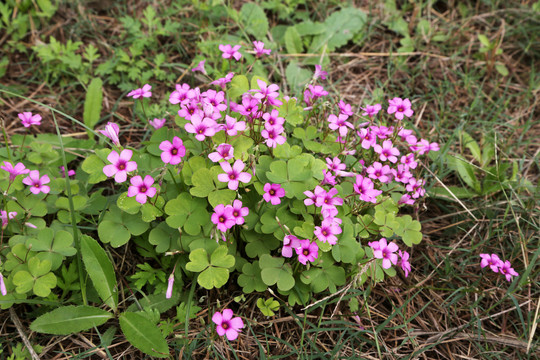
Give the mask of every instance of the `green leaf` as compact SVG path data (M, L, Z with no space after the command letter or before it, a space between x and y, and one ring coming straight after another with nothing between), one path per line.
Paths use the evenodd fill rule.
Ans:
M222 189L220 190L215 190L208 195L208 201L212 207L216 208L215 207L220 204L229 204L233 202L233 201L236 197L236 192L232 190L226 189Z
M399 222L396 221L396 216L392 213L386 213L380 210L375 212L374 219L375 224L380 225L380 232L383 237L391 237L399 226Z
M258 260L252 263L248 263L244 264L242 268L242 272L238 278L238 284L243 288L243 292L247 294L253 292L253 291L262 292L267 289L267 285L262 281L261 275L261 271Z
M103 220L98 226L98 234L101 241L105 243L110 243L114 247L119 247L127 243L131 237L131 235L127 228L123 225L109 220Z
M397 235L401 236L405 244L410 247L414 244L419 244L422 239L421 227L421 223L416 220L413 220L410 215L405 215L400 217L395 220L399 223L399 226L396 231L395 231Z
M229 272L227 269L209 266L207 269L200 273L197 279L198 283L203 287L208 290L214 288L219 288L226 284L228 280L229 276Z
M198 197L207 197L215 188L212 174L210 170L206 168L201 168L195 172L192 176L191 180L194 185L190 190L191 195Z
M292 271L289 264L284 264L284 258L276 258L271 256L267 254L265 254L260 257L259 265L261 269L261 277L265 284L269 286L277 284L279 290L284 291L289 290L294 287L295 281L292 275Z
M274 311L277 311L279 308L279 302L275 300L272 298L267 299L266 301L261 298L260 297L257 301L257 306L265 316L273 316L275 315Z
M90 184L94 184L98 183L107 179L107 176L103 172L103 168L105 165L104 161L100 159L101 158L94 154L87 157L83 162L81 166L82 170L89 174L88 183Z
M283 101L283 105L279 109L279 116L283 117L287 123L294 127L298 126L304 122L304 113L303 108L297 105L297 100L291 97L287 102ZM301 128L294 128L299 129L304 130Z
M103 96L102 87L103 84L101 78L93 78L88 88L84 105L84 109L83 118L85 125L89 127L90 129L94 129L95 125L99 122L102 105L102 100ZM94 134L91 130L87 130L88 136L92 139Z
M71 305L57 308L36 318L30 325L30 329L37 332L55 335L66 335L91 329L96 326L102 325L109 319L113 317L111 313L94 307L82 305L76 306Z
M472 198L479 195L477 193L466 188L463 187L451 186L446 187L459 199L465 199ZM456 201L454 197L446 188L440 187L432 187L428 192L431 197L439 198L444 199L450 201Z
M313 267L306 271L304 271L302 281L306 282L311 285L312 290L316 293L321 292L329 288L331 293L337 292L336 286L340 286L345 284L345 270L341 267L335 266L333 265L326 268Z
M56 276L50 272L51 266L51 262L47 260L40 261L37 257L32 257L27 263L29 271L18 271L13 277L13 284L16 285L16 292L20 294L26 293L32 289L35 295L42 297L47 297L50 293L52 288L56 287L57 281Z
M120 315L119 320L122 331L131 344L146 354L157 357L164 358L169 357L169 351L167 343L159 328L151 322L144 316L140 314L131 312L127 312Z
M249 82L246 76L244 75L235 75L231 81L230 85L229 96L231 97L231 101L237 98L249 90L250 90Z
M234 256L228 254L228 246L220 246L212 253L210 263L212 266L224 268L230 268L234 267L235 261Z
M474 171L474 166L468 162L466 160L454 157L449 157L448 160L453 159L452 164L456 169L461 179L469 186L473 189L479 194L481 193L481 185L476 176ZM450 166L450 160L449 163Z
M205 249L199 248L201 249L196 249L191 252L189 256L190 262L186 264L186 270L193 272L200 272L207 268L210 264L208 259L208 255Z
M286 69L286 77L292 90L293 89L296 90L303 86L312 79L312 72L299 66L296 61L291 61Z
M477 36L479 40L484 47L488 47L488 49L491 45L491 42L489 40L486 36L482 34L478 34Z
M482 160L481 150L479 145L478 144L467 132L461 130L461 134L463 145L468 148L471 152L475 160L480 163Z
M503 64L502 63L498 63L494 65L497 72L503 76L507 76L509 75L509 71L507 67Z
M298 32L294 26L289 26L284 35L285 46L287 50L288 54L301 54L303 51L303 46L302 41Z
M116 288L117 284L114 268L107 254L99 244L98 242L89 236L83 235L81 238L81 252L83 261L87 272L98 294L105 304L112 308L114 312L117 310L118 302L118 293Z
M367 16L365 12L357 8L343 8L341 11L335 12L326 19L324 23L326 27L326 31L323 33L314 37L309 49L308 53L319 53L319 51L323 49L324 45L327 45L327 51L331 52L344 45L358 33L363 30L367 22Z
M263 10L260 6L254 3L245 3L242 7L240 11L240 19L244 26L245 31L253 36L257 39L263 39L266 35L268 31L269 27L268 21L266 15Z

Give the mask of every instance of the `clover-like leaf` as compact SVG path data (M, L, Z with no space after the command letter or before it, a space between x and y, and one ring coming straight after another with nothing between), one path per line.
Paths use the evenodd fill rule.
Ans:
M395 214L391 213L387 213L383 211L376 211L374 217L374 222L378 225L380 225L380 232L382 236L387 237L391 237L399 226L399 224L396 220Z
M212 172L206 168L202 168L193 173L191 180L194 185L190 190L191 195L198 197L207 197L216 187L214 183Z
M399 225L396 230L396 234L402 237L402 239L406 245L410 247L414 244L419 244L422 239L421 227L421 223L416 220L413 220L410 215L405 215L397 218L396 219Z
M64 256L75 256L76 250L73 246L73 237L69 232L62 230L57 231L55 234L51 228L46 228L38 233L36 237L29 238L26 242L27 247L39 252L36 257L42 260L46 260L50 261L53 271L60 267Z
M209 290L213 288L219 288L224 285L225 285L228 280L229 276L229 271L226 269L212 266L201 272L197 280L199 284L206 289Z
M279 302L271 298L264 300L260 297L257 301L257 306L265 316L273 316L275 315L274 311L277 311L279 308Z
M295 284L295 280L292 274L292 270L289 264L284 264L284 258L276 258L271 256L267 254L265 254L260 257L259 265L261 269L261 277L265 284L269 286L277 284L279 290L286 291L292 288Z
M199 234L201 227L210 222L210 214L206 211L207 202L203 199L192 198L188 193L182 193L175 199L170 200L165 206L165 212L170 216L165 220L169 226L176 229L183 227L186 232L191 235L195 235Z
M329 288L332 294L337 291L336 286L340 286L344 284L346 279L345 274L345 270L341 267L336 266L332 265L324 268L313 267L308 270L304 271L301 278L303 282L311 285L312 290L316 293L323 291Z
M243 288L243 292L247 294L253 292L253 291L262 292L267 289L267 285L263 281L261 277L261 269L257 260L252 263L248 263L244 264L242 268L242 272L239 276L237 281L239 285Z
M205 249L199 248L201 249L196 249L191 252L189 256L190 261L186 265L186 270L193 272L200 272L207 268L210 264L207 253Z
M13 283L16 287L16 292L20 294L26 293L31 290L33 290L34 294L41 297L45 297L49 295L52 288L56 287L57 281L56 276L50 272L51 268L51 262L47 260L41 261L35 256L28 261L28 270L18 271L13 278Z
M361 251L361 255L363 255L363 251L360 245L354 237L353 232L353 226L350 224L345 224L343 227L343 232L340 236L337 244L332 246L332 255L335 260L339 262L348 263L352 264L356 262L357 257Z
M211 255L210 264L215 267L230 268L234 267L235 259L232 255L228 254L228 246L219 246Z
M157 247L155 249L157 253L162 253L181 248L178 242L179 238L179 233L177 229L172 229L163 222L162 221L159 225L150 231L148 239L149 243Z

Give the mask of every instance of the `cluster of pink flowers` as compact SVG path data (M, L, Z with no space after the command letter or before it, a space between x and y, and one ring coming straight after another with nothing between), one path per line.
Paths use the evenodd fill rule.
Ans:
M373 250L373 254L374 258L378 259L382 259L382 268L387 269L394 265L399 265L405 273L406 278L411 270L411 266L409 262L409 252L399 250L398 246L393 242L387 243L387 238L382 238L378 241L370 242L368 244Z
M505 275L507 281L512 281L513 276L519 276L519 274L513 269L511 264L509 260L504 261L500 259L498 255L494 254L480 254L481 260L480 266L483 268L489 266L493 272L498 273Z
M227 205L219 204L214 208L214 212L211 217L211 221L217 226L217 229L224 233L235 225L240 225L244 224L245 220L244 218L250 213L248 207L243 207L242 200L235 199L232 205Z

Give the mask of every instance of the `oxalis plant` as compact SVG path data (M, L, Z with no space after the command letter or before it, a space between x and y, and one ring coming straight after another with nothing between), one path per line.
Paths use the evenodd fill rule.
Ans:
M168 99L177 112L173 120L146 118L146 110L152 100L152 87L148 84L129 93L152 132L137 148L124 145L119 126L110 121L100 133L110 146L96 147L95 140L73 140L46 134L29 141L24 136L11 136L11 147L2 148L3 162L0 185L3 193L0 268L1 308L28 301L42 305L39 316L30 324L33 331L54 334L66 334L91 329L116 316L128 341L148 355L167 358L169 351L166 338L173 330L165 323L158 327L159 313L177 305L184 293L184 283L192 283L188 299L176 309L186 328L195 306L190 307L196 285L208 290L238 285L245 294L269 290L279 301L261 298L257 303L263 314L271 317L281 304L308 306L322 292L336 293L345 286L361 287L369 278L378 283L402 270L405 277L412 271L407 250L422 241L421 224L409 214L425 192L422 171L426 153L439 150L438 144L418 137L404 125L414 114L410 100L392 97L384 110L382 104L367 104L359 109L329 95L322 84L327 74L318 66L300 98L283 96L278 85L251 73L252 66L242 73L240 45L221 45L223 76L201 88L178 83ZM141 262L130 284L117 282L116 275L125 265L109 256L130 244L159 268ZM217 334L235 340L248 320L234 315L231 309L217 308L212 317ZM483 254L481 267L489 266L511 278L518 273L496 256ZM19 116L24 127L40 126L41 115L24 112ZM271 53L257 40L251 53L262 60ZM119 314L119 299L137 300ZM205 75L205 60L191 69ZM153 293L136 299L133 292L144 290ZM133 262L129 255L121 261Z

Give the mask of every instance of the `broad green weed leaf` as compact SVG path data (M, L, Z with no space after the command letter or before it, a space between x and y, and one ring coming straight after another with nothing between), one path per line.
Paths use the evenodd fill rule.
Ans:
M81 252L83 261L87 272L96 290L103 302L116 311L118 304L118 293L116 289L117 283L114 268L107 254L103 249L98 242L89 236L83 235L81 238Z
M326 28L325 32L315 36L308 50L309 53L318 53L323 49L324 45L327 45L327 51L331 52L344 45L355 36L354 35L362 31L367 23L367 16L365 12L356 8L344 8L339 11L334 13L327 18L324 23Z
M82 306L66 306L55 309L36 318L30 326L31 330L42 333L57 335L67 335L87 330L103 324L109 319L113 317L111 313L94 307L81 305Z
M481 163L482 159L482 156L480 147L476 141L466 132L465 131L461 131L461 135L463 143L464 146L468 148L471 152L474 158L477 162Z
M127 340L134 346L146 354L156 357L165 358L169 356L169 349L166 341L158 327L151 322L144 316L138 313L126 312L121 314L119 318L120 326Z
M102 105L102 100L103 96L102 87L103 84L101 78L94 78L88 87L84 105L84 109L83 118L85 125L89 127L90 129L94 129L95 125L99 122ZM93 138L93 134L92 131L88 130L87 131L89 138Z
M301 54L303 51L303 46L302 41L298 32L294 26L289 26L286 31L284 37L285 46L289 54Z
M240 11L240 19L244 26L246 32L252 35L257 39L263 39L266 35L268 31L269 27L268 21L266 15L263 10L260 6L254 3L245 3L242 7Z
M292 90L296 90L303 86L311 80L313 74L312 71L308 70L304 68L300 67L296 61L291 61L286 69L286 77Z

